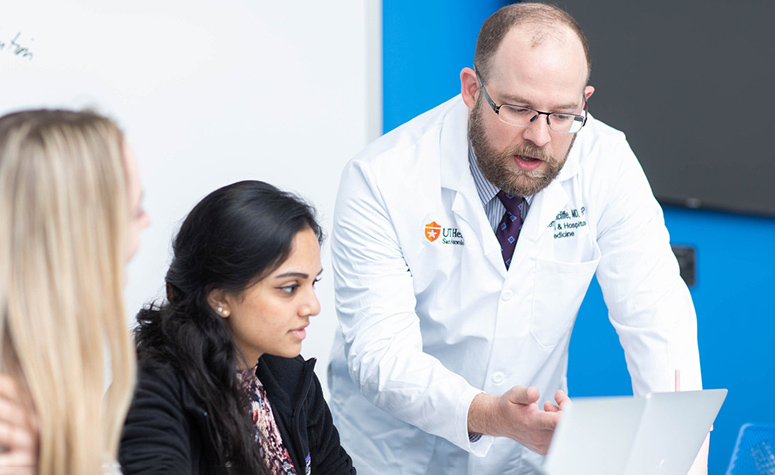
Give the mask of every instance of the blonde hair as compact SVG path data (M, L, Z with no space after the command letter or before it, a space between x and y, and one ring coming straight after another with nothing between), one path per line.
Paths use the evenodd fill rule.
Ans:
M115 460L121 430L132 395L135 378L135 354L124 315L122 294L128 207L122 133L112 121L93 113L49 110L15 112L0 118L0 340L3 370L17 380L32 403L39 422L38 474L96 474ZM112 377L112 384L105 395L105 382Z

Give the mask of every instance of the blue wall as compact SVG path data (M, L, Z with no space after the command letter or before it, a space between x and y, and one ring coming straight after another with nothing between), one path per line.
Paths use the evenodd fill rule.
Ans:
M386 132L461 92L459 75L463 67L472 67L476 40L480 26L486 18L499 8L510 2L490 0L431 0L419 1L397 0L383 0L383 127Z
M665 219L674 244L694 246L697 253L697 285L691 289L698 315L698 329L705 388L729 388L729 395L716 421L711 443L710 474L725 473L739 428L745 422L775 422L775 407L767 401L775 391L775 355L771 342L775 334L775 315L772 286L775 281L775 219L678 208L665 208ZM476 36L483 20L508 1L435 0L431 1L383 0L384 131L388 131L460 92L459 73L463 67L472 65ZM609 322L599 287L594 281L579 314L570 349L569 385L572 396L632 395L622 350Z
M775 407L768 402L770 395L775 393L775 352L772 341L775 336L775 312L772 301L775 278L775 219L670 207L665 207L665 219L673 243L695 247L697 255L697 283L691 290L698 316L698 331L704 387L709 388L727 388L729 393L714 425L709 464L711 474L723 473L730 459L739 428L746 422L775 422ZM569 389L574 396L623 395L632 394L623 354L616 335L607 318L607 313L599 286L594 282L580 310L570 348Z

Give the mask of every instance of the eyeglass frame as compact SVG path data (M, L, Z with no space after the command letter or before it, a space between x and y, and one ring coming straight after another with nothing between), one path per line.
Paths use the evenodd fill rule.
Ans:
M506 104L496 105L488 93L478 72L474 69L477 78L486 100L492 109L498 116L501 122L517 127L527 127L533 123L541 115L546 115L547 125L551 130L558 133L569 134L577 133L585 126L588 116L588 103L585 95L582 94L584 105L583 109L584 115L568 113L550 112L545 112L524 106L519 106L512 104ZM500 109L505 106L528 110L537 113L534 117L530 119L530 124L520 125L504 121L500 116ZM581 126L577 132L569 132L558 131L553 128L549 119L551 115L563 115L581 118Z

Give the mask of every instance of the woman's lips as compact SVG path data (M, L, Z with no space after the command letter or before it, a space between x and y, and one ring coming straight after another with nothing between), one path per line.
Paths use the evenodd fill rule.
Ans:
M306 337L306 327L303 327L298 329L292 330L289 333L294 337L301 341L305 339Z

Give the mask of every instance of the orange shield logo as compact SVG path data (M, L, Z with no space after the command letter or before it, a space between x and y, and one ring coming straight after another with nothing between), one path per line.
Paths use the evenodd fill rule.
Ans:
M441 226L434 221L425 225L425 237L431 242L435 241L440 236L441 232Z

